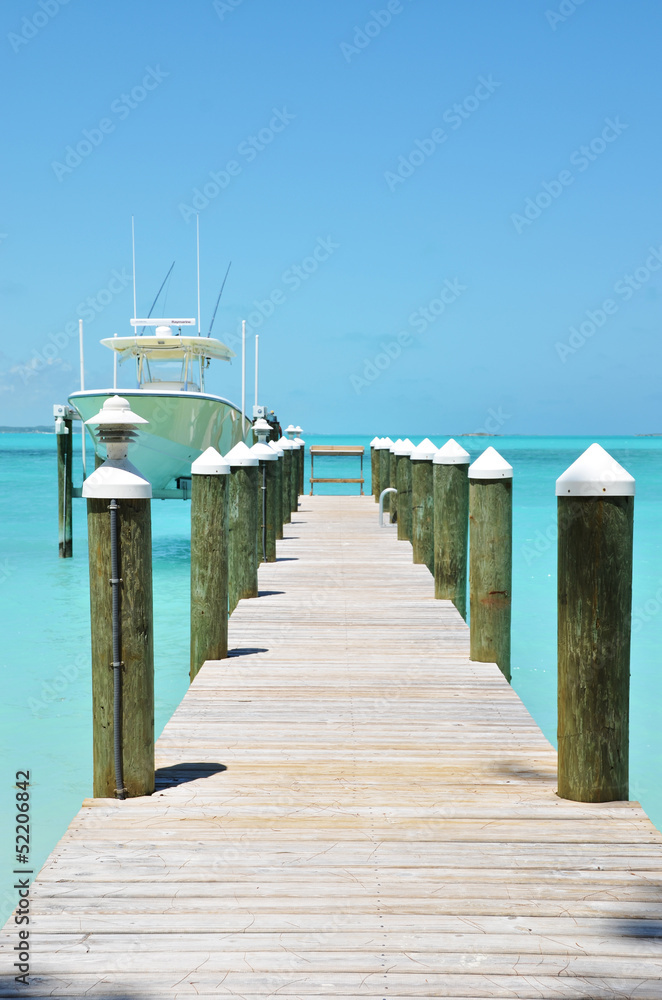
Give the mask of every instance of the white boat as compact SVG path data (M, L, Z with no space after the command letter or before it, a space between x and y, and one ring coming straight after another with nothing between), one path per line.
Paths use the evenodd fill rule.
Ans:
M155 334L114 337L101 340L102 344L114 352L115 364L134 358L138 369L136 389L112 388L76 391L69 396L70 405L84 422L100 410L106 399L118 393L128 399L132 410L149 422L141 425L131 449L131 461L152 485L154 498L186 497L190 495L190 464L211 445L224 455L236 444L250 436L252 445L251 423L229 399L205 391L204 378L206 370L212 361L229 361L235 356L233 351L218 340L208 337L182 335L181 328L193 325L195 320L132 320L132 325L156 325ZM93 440L95 451L101 460L105 460L105 446L99 443L96 426L87 426L87 432Z

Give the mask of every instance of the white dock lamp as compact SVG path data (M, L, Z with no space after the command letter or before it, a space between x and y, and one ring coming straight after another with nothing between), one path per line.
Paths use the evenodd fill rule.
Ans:
M253 430L257 437L259 444L267 444L268 438L272 429L271 425L263 418L261 417L253 422Z
M127 459L129 445L136 437L136 428L149 422L133 412L127 399L114 395L105 401L100 411L84 423L90 426L97 426L99 439L107 447L107 460L84 481L81 495L86 498L131 499L148 499L152 497L152 486Z
M296 428L291 423L285 430L289 440L293 440L296 433Z

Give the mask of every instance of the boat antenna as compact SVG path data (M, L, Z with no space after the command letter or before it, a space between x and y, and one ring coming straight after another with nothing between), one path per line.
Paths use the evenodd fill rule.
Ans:
M213 313L210 325L210 328L207 336L210 337L212 330L215 317L217 310L225 285L232 261L230 261L227 268L219 293Z
M149 310L147 318L150 318L160 295L175 265L175 261L173 261L171 266L166 275ZM146 327L144 325L141 329L141 335L143 334Z
M196 215L196 231L197 253L197 307L198 329L198 336L200 336L201 330L200 292L200 246L199 223L199 212Z
M134 314L134 321L137 317L136 304L136 279L135 256L135 232L134 217L132 214L132 246L133 268L133 292Z

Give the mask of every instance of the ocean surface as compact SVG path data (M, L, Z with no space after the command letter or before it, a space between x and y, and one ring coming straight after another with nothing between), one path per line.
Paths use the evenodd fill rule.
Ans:
M15 772L29 769L32 783L32 856L34 871L39 869L92 788L91 698L85 502L74 499L74 559L58 560L55 435L0 433L0 581L2 633L1 645L0 756L2 763L2 795L0 806L0 916L4 922L13 907ZM662 457L662 437L506 437L493 438L457 438L474 457L492 443L514 467L512 671L514 687L550 741L556 741L556 519L555 480L593 440L597 440L636 478L631 699L630 797L640 801L655 824L662 829ZM188 686L189 559L189 504L183 501L156 501L152 503L155 637L156 733L160 733ZM370 491L369 436L306 436L307 443L365 444L366 493ZM358 460L332 459L315 461L316 475L355 476ZM315 492L350 492L354 486L317 487ZM82 479L77 433L75 483ZM444 435L430 435L437 446L448 438ZM407 433L385 428L393 439Z

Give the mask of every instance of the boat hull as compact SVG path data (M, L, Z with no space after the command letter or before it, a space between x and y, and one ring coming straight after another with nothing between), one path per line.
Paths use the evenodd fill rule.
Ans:
M178 490L178 479L190 477L191 463L207 448L212 446L225 455L234 445L252 435L250 422L245 419L243 433L241 411L229 401L217 396L200 392L167 392L141 389L131 390L121 389L120 394L127 399L133 411L149 422L136 431L136 440L129 446L129 459L152 485L154 495L171 495L173 490ZM113 390L86 390L70 394L69 403L79 414L83 421L87 421L99 411L107 399L116 394ZM94 444L95 452L103 461L106 457L105 446L99 442L96 426L88 426L87 431Z

